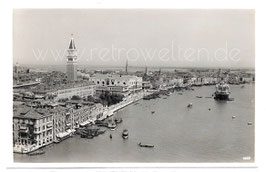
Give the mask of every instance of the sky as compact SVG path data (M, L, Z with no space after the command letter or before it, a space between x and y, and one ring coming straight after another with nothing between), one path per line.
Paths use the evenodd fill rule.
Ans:
M127 59L129 66L151 66L174 67L255 67L255 10L213 9L14 9L13 14L13 63L36 65L66 65L67 50L71 38L73 37L78 51L78 65L101 66L124 66Z

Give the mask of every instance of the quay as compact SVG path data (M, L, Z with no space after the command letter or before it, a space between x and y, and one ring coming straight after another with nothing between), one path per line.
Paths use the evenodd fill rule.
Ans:
M103 111L103 116L97 120L103 120L113 115L114 115L114 113L121 109L126 107L127 106L140 100L144 98L143 97L147 95L147 94L151 94L152 93L144 92L145 91L137 93L136 93L127 97L121 102L119 103L106 108L104 112Z

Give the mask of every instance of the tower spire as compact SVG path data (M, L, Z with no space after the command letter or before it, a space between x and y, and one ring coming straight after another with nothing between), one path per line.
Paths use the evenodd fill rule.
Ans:
M76 49L75 42L74 44L73 32L71 35L71 39L69 45L69 49Z

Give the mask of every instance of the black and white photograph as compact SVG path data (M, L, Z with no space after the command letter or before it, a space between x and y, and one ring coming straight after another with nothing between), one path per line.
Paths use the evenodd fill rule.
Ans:
M153 8L132 6L119 8L102 0L97 0L96 8L88 5L81 8L57 7L41 5L45 8L33 8L20 4L10 9L9 14L12 40L7 42L3 40L4 45L10 45L10 56L3 55L2 68L9 69L2 72L10 81L3 79L10 91L2 87L3 108L10 110L3 112L3 129L5 145L1 146L4 151L6 171L45 170L51 171L78 170L124 172L130 171L191 170L212 170L229 169L258 170L261 163L262 150L258 145L261 141L261 128L263 112L258 107L258 97L263 97L263 90L258 89L258 85L263 88L261 69L256 65L263 66L263 62L257 62L262 56L255 51L262 52L261 48L257 48L257 28L261 28L257 21L257 10L251 6L250 8L222 8L196 8L191 4L192 8L172 6L159 6L156 2ZM8 33L2 32L3 37L8 37ZM10 60L9 64L4 62L5 58Z
M15 162L177 162L254 162L255 77L254 10L217 10L141 9L15 9L13 19L14 24L13 109L13 149Z

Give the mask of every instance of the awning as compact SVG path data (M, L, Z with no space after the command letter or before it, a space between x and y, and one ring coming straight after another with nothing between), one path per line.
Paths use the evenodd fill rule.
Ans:
M71 133L73 131L71 129L67 129L66 131L67 133Z
M90 123L89 121L85 121L85 122L79 124L80 126L84 126Z
M22 130L27 130L27 127L25 126L20 126L19 129Z
M52 122L51 124L50 122L48 125L47 123L47 128L49 128L53 126Z

